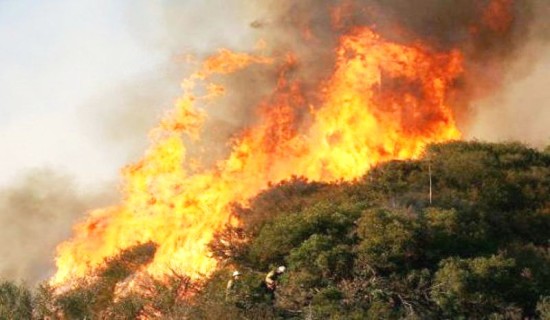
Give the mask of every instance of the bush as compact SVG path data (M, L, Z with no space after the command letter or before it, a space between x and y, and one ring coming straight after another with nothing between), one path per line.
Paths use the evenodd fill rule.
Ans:
M300 319L309 317L327 319L516 319L533 318L550 319L550 253L548 249L548 231L550 227L550 154L539 152L516 143L494 144L475 142L453 142L429 146L423 158L409 161L393 161L378 165L358 181L332 184L310 182L299 177L277 184L252 199L249 207L235 207L234 212L244 224L238 228L229 228L219 233L211 245L214 254L219 260L220 269L203 281L194 281L176 273L161 280L142 279L137 291L120 294L121 287L153 257L155 244L144 244L127 250L108 260L89 277L76 282L66 291L57 294L47 285L40 286L31 298L31 292L22 286L4 282L0 287L0 319L27 318L76 319L86 318L132 319L138 317L174 319ZM280 278L274 300L269 299L261 284L267 272L278 265L287 265L287 272ZM243 274L237 291L226 300L226 284L235 268ZM430 177L432 181L432 200L429 196Z
M31 319L33 310L31 292L24 285L17 285L11 282L5 281L0 284L0 319Z

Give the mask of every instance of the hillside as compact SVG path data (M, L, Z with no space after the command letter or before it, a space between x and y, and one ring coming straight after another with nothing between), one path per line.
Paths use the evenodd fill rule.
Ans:
M149 279L140 283L138 293L127 293L122 284L154 255L156 244L148 243L134 247L111 259L91 277L58 294L46 284L33 290L5 281L0 287L0 319L58 319L133 319L139 317L173 319L475 319L487 318L496 319L550 318L550 153L538 151L516 143L496 144L476 142L453 142L431 145L420 160L388 162L377 166L357 181L332 184L311 182L299 177L273 186L255 197L246 208L235 206L233 212L242 222L241 227L227 227L209 247L222 266L211 277L199 283L176 273L164 282ZM266 273L279 265L287 266L281 279L272 302L259 287ZM226 298L226 284L235 269L242 273L235 290Z

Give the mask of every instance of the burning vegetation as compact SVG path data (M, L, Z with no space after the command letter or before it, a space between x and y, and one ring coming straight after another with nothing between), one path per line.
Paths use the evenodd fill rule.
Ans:
M71 277L84 276L107 257L112 256L122 249L143 242L153 241L160 246L147 272L158 277L175 268L192 276L207 275L215 269L217 263L207 255L206 246L212 239L212 235L228 224L239 224L238 220L231 220L230 204L242 204L273 182L279 182L295 175L318 181L350 180L361 176L373 165L383 160L416 158L428 143L460 138L447 97L451 85L462 72L461 56L458 52L435 53L419 45L409 46L388 42L368 28L357 28L341 40L336 56L336 66L332 75L319 87L321 106L307 105L299 81L285 79L288 72L282 72L276 91L259 109L259 122L249 128L234 140L228 158L220 161L212 168L186 168L186 157L182 134L198 138L200 125L205 115L194 105L204 99L210 99L221 91L219 86L205 97L192 96L195 82L211 74L231 72L254 62L269 63L270 59L223 51L205 62L202 70L185 83L187 93L151 134L153 144L141 161L125 168L124 202L119 206L92 212L88 221L77 227L74 239L60 246L57 260L58 270L53 283L61 283ZM296 108L308 119L302 128L298 128ZM296 59L288 58L282 63L284 71L294 67Z
M144 273L160 278L173 269L195 278L208 275L216 269L217 263L208 253L207 246L214 234L228 225L237 226L241 222L231 215L231 205L243 205L271 183L277 183L293 176L301 176L314 181L333 182L358 178L375 164L394 159L413 159L420 155L427 144L461 138L456 116L468 105L463 96L468 94L466 81L478 57L482 60L514 42L514 32L521 27L521 17L512 16L517 11L522 14L526 6L509 1L466 1L459 6L468 12L456 17L451 9L434 1L424 1L420 4L444 21L435 21L429 30L419 22L428 17L408 16L406 2L322 1L316 4L283 2L273 8L273 24L265 33L267 48L260 53L237 53L224 49L205 60L198 71L182 83L184 93L175 106L150 133L151 145L141 160L123 169L122 203L113 207L92 211L86 221L76 226L73 238L59 245L56 261L58 269L51 283L58 284L87 275L106 258L116 255L121 250L140 243L155 242L159 248ZM250 69L264 77L272 77L273 90L258 100L251 123L234 134L225 157L210 165L201 164L208 154L189 154L189 145L200 145L202 136L208 135L208 114L204 111L219 101L223 105L224 95L238 89L241 96L255 90L253 81L244 88L232 87L231 77L246 75ZM305 8L309 4L317 9L312 11Z
M537 151L518 144L493 144L470 142L448 142L428 146L424 156L415 160L390 161L374 166L366 175L352 182L331 183L310 181L296 177L262 191L245 205L232 208L239 224L216 233L208 248L217 262L217 269L207 277L194 280L176 270L170 270L159 279L142 276L161 247L151 242L129 247L108 258L91 272L60 289L45 284L33 292L12 283L0 283L0 318L15 319L322 319L485 319L544 319L550 315L550 260L547 231L550 227L550 154ZM286 267L272 296L261 285L269 271L281 265ZM229 279L232 283L230 292L226 290ZM237 270L240 278L231 277ZM430 175L433 191L430 197Z
M517 272L506 251L510 243L497 242L490 248L484 248L485 235L497 236L491 218L475 216L472 208L508 210L509 203L487 203L474 177L453 176L456 163L445 163L445 147L432 147L433 159L425 147L462 138L461 128L466 128L470 102L497 89L506 65L525 42L537 1L490 0L438 1L369 0L268 1L252 26L262 40L256 50L244 53L223 49L196 64L197 70L182 82L183 94L149 134L151 144L142 159L122 169L121 201L118 205L91 211L85 221L75 226L73 237L57 246L57 271L49 283L60 291L56 308L65 310L72 293L84 287L108 293L102 301L115 301L136 289L143 296L136 314L151 318L164 315L151 301L161 285L179 278L187 290L173 295L173 299L190 299L201 283L208 294L221 271L231 265L250 269L252 275L277 263L289 263L292 280L301 284L309 298L283 299L285 311L316 303L313 292L322 292L329 308L315 310L322 317L332 316L332 312L374 316L374 312L389 312L396 317L407 315L453 316L459 314L484 315L508 310L500 305L472 313L440 309L453 300L446 293L463 289L449 285L454 273L471 272L474 279L489 277L489 269L502 267L507 276ZM207 137L219 130L209 116L210 111L237 103L230 108L252 110L244 123L239 123L220 152L213 153ZM336 194L334 207L322 200L326 208L305 197L303 201L283 196L280 201L299 204L292 210L279 203L258 211L257 204L273 185L283 191L287 184L299 189ZM448 183L431 208L424 197L410 193L413 187L423 191L414 174L424 174L422 161L434 161L434 170L450 170L439 174L434 183ZM308 265L304 258L311 249L338 247L331 253L335 263ZM425 299L407 296L409 289L397 288L390 275L403 276L409 272ZM528 301L509 311L533 316L537 299L549 290L541 285ZM488 230L474 230L471 238L457 219L488 219ZM536 247L528 253L547 262L539 253L540 239L532 240L521 230L513 236ZM138 262L117 269L114 262L142 251L148 254ZM293 223L310 226L293 239L279 239ZM462 180L469 178L475 187L461 198L450 192L454 185L466 187ZM542 168L548 165L548 156L536 153L525 168ZM264 245L271 236L288 243L272 252ZM99 305L91 304L75 311L105 316ZM511 152L481 146L479 151L506 158ZM310 274L327 274L328 280L308 278L294 269L303 266ZM472 252L453 245L449 234L461 236ZM298 295L301 287L289 286L286 297ZM538 198L534 208L528 207L536 211L549 204ZM478 156L464 145L465 160ZM333 299L349 301L342 309L333 305ZM497 174L486 182L509 183ZM508 296L497 300L503 304L515 302ZM520 148L521 158L535 151ZM443 247L423 249L422 245L437 246L440 239ZM450 198L457 197L458 212ZM533 221L548 221L538 215ZM478 302L465 299L464 305ZM337 218L328 212L340 212Z

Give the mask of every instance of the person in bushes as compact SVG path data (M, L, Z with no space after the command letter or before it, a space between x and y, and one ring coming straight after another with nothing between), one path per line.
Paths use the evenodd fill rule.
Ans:
M278 283L278 278L285 272L286 268L285 266L280 266L272 270L267 274L263 283L263 285L270 300L273 301L275 298L275 293Z
M240 279L241 273L238 271L234 271L231 278L227 283L226 290L226 301L228 302L232 302L236 296L237 291L239 286L240 286Z

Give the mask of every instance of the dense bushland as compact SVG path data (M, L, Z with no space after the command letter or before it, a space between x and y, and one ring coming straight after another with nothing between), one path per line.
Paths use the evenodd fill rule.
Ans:
M149 280L140 282L141 289L134 293L124 288L133 273L153 257L155 244L145 244L131 248L111 259L92 277L75 284L61 293L56 293L45 284L32 291L21 285L5 282L0 285L0 319L133 319L138 317L172 319L497 319L550 318L550 153L538 151L516 143L496 144L473 142L453 142L430 146L420 160L396 161L381 164L356 181L333 184L310 182L298 177L273 186L253 199L248 207L235 206L234 213L243 222L241 228L228 228L219 234L211 245L212 252L220 261L220 269L202 283L194 283L175 273L164 282ZM268 270L279 265L287 266L273 301L267 299L258 288ZM226 299L225 286L233 270L243 273L233 297Z

